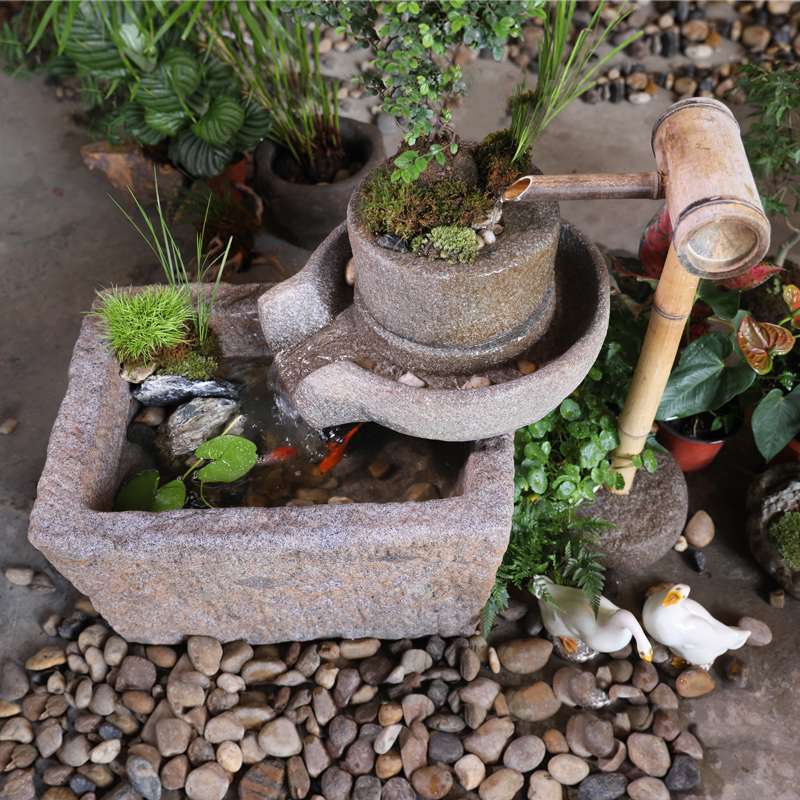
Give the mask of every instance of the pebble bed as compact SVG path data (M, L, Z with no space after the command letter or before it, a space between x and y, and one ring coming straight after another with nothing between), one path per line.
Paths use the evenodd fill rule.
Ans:
M702 745L685 727L680 704L715 689L714 676L696 666L679 672L669 665L667 649L656 645L653 665L640 660L630 647L588 665L569 664L556 656L542 629L538 606L512 599L502 624L504 642L492 648L483 637L386 641L367 639L252 646L241 641L223 644L209 637L190 637L183 646L148 646L129 643L112 632L84 597L67 620L52 614L42 628L58 640L21 664L6 660L0 676L0 800L158 800L164 798L267 800L407 800L467 797L483 800L611 800L625 795L633 800L662 800L701 783ZM772 637L765 623L744 619L739 624L754 629L753 644L767 644ZM727 676L738 685L746 685L747 667L739 658ZM8 578L30 587L18 567Z

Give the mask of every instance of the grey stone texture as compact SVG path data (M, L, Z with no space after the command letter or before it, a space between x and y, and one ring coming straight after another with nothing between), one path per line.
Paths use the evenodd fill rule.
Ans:
M327 638L450 636L473 631L508 540L513 504L513 447L510 435L474 443L462 473L457 497L423 502L280 508L252 508L110 513L112 502L126 469L125 427L135 408L128 384L119 377L118 365L100 340L97 320L86 317L72 359L68 390L53 430L29 530L30 541L85 594L120 636L143 643L176 643L189 635L209 635L224 642L240 639L260 643ZM212 321L228 358L264 357L267 349L258 325L256 302L265 285L222 286L219 290Z
M607 327L609 304L607 271L598 250L567 222L562 222L555 266L555 311L545 334L522 355L538 367L534 373L522 376L514 360L497 366L443 376L414 370L427 385L421 389L398 383L398 379L410 366L394 361L393 355L381 351L360 329L351 293L342 276L351 251L346 228L342 224L320 246L300 273L275 287L259 301L259 314L266 339L276 353L276 365L302 416L315 428L371 420L398 431L423 438L451 441L467 441L503 434L541 418L578 386L599 352ZM491 379L492 385L484 388L460 389L473 373ZM357 357L374 363L371 370L354 363ZM414 347L412 340L404 340L408 348Z
M667 454L656 453L658 469L652 474L641 468L637 471L630 494L625 496L616 496L601 488L596 495L594 504L583 504L575 510L579 516L598 517L616 524L616 528L601 533L600 549L606 554L602 564L621 572L635 572L656 562L670 550L680 536L686 522L688 510L688 493L685 479L674 458Z

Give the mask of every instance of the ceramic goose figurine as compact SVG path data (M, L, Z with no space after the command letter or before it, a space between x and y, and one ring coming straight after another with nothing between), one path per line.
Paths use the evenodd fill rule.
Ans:
M717 657L729 650L741 647L750 635L750 631L725 625L716 619L700 604L688 598L690 587L684 584L676 584L671 588L654 594L646 600L643 610L643 620L645 628L652 638L671 649L678 657L689 664L710 666Z
M621 609L602 596L597 619L582 589L557 585L545 577L549 596L562 610L555 609L539 598L539 605L544 626L549 633L560 638L566 650L576 653L578 640L582 641L590 648L599 652L610 653L621 649L634 637L640 658L648 662L652 660L652 648L640 624L631 612Z

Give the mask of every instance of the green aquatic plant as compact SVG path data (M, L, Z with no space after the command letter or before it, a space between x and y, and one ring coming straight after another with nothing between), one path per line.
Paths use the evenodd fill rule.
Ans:
M114 287L97 292L100 299L96 309L89 314L101 320L105 330L100 334L100 338L111 346L121 362L149 362L160 350L174 347L184 342L189 331L188 325L191 315L190 298L185 288L177 286L151 286L138 293L132 293Z
M197 469L196 477L200 482L200 497L208 508L212 507L202 494L206 482L225 483L234 481L248 473L258 460L256 445L251 440L228 433L243 418L240 414L230 422L220 435L205 442L195 450L196 462L180 477L161 485L161 477L157 470L149 470L135 477L119 490L113 505L113 511L139 511L156 512L182 509L186 500L186 479Z

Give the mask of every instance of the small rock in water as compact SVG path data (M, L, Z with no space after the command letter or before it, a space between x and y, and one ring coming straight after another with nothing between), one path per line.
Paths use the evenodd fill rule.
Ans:
M391 233L385 233L377 239L377 244L381 247L397 252L407 252L408 248L404 240L400 237Z
M418 388L423 388L427 385L426 382L421 379L412 373L409 372L402 375L398 380L398 382L411 387Z
M231 399L210 397L195 399L178 407L159 429L156 441L156 448L160 455L168 460L192 454L204 442L220 434L232 417L240 412L239 405Z
M430 483L416 483L409 487L404 495L404 499L408 502L419 502L440 499L440 494L436 486Z
M141 423L151 427L156 427L162 423L166 415L165 408L156 406L145 406L132 421L136 423Z
M149 378L139 387L133 391L133 396L145 406L166 406L179 404L192 398L218 398L237 399L240 391L236 385L227 381L193 381L181 376L171 375L154 375Z
M727 661L725 665L725 671L728 681L732 683L739 688L746 688L749 676L749 670L745 662L739 656L731 656Z

